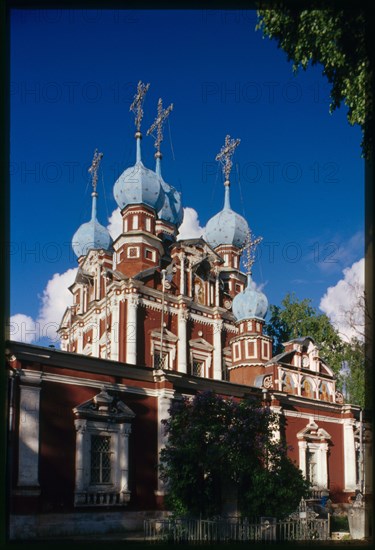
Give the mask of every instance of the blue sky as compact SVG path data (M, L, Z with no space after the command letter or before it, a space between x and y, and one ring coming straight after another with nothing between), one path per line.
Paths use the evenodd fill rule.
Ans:
M11 122L10 133L11 161L11 314L23 314L36 320L41 311L48 281L77 265L69 243L78 226L89 218L91 206L87 171L96 147L104 153L99 180L99 221L105 225L116 207L112 190L118 175L135 161L134 118L128 110L139 80L151 83L144 107L142 154L145 165L154 169L153 140L144 136L155 117L158 98L162 96L164 107L174 102L174 108L164 132L162 176L183 193L183 205L197 210L201 227L223 207L223 178L215 159L227 134L242 141L235 154L231 183L231 207L246 217L255 235L264 236L252 274L272 304L279 304L288 291L294 291L299 298L311 298L317 308L325 292L343 278L343 270L363 258L364 194L364 165L360 152L361 131L347 123L345 106L329 115L329 87L318 66L295 76L283 50L256 30L256 11L195 11L13 10L11 20Z

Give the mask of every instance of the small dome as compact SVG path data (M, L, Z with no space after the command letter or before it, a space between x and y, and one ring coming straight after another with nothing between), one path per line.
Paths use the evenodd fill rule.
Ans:
M268 307L268 301L265 295L260 291L255 288L255 284L252 280L251 275L248 275L247 285L244 291L236 295L232 304L232 311L237 321L255 318L262 320L265 318Z
M178 227L180 226L183 220L183 211L181 199L181 193L177 191L174 187L169 184L165 182L161 175L160 156L156 160L156 174L159 176L164 193L165 194L164 203L162 207L158 212L158 218L165 221L175 225Z
M136 134L136 164L126 169L120 176L115 183L113 191L115 199L120 209L132 204L144 204L158 211L164 206L165 194L160 179L156 173L143 165L141 158L141 135L139 131Z
M167 183L162 179L161 180L162 185L165 195L164 204L162 208L158 211L158 218L175 225L178 227L181 225L183 218L183 210L181 200L181 193L179 192L172 186Z
M85 223L80 226L74 235L72 241L72 247L74 252L78 258L81 256L87 255L90 249L100 249L109 250L112 245L112 239L107 229L99 223L96 217L96 199L97 193L92 193L93 198L92 217L90 221Z
M133 166L126 169L117 180L114 186L114 197L120 209L132 204L144 204L153 208L157 211L162 207L165 199L165 194L160 181L155 172L145 167L141 160Z
M214 248L220 245L233 245L240 248L244 245L249 228L245 219L231 209L229 197L229 184L225 188L225 200L223 210L210 219L207 224L205 230L205 240Z

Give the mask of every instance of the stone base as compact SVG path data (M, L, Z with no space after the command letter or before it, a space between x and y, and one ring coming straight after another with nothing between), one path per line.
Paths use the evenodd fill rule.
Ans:
M155 511L146 511L128 512L130 511L99 512L90 510L90 513L41 514L29 515L11 515L10 519L9 538L12 541L18 540L55 539L62 537L77 536L84 537L84 535L98 535L114 533L131 532L135 531L143 532L143 523L145 519L158 518L164 517L166 513Z
M332 532L331 535L331 540L351 540L352 537L351 536L349 532L339 531L335 532Z
M348 512L348 519L351 537L355 540L362 540L369 537L371 530L370 526L371 518L370 511L369 507L363 506L357 507L354 505Z

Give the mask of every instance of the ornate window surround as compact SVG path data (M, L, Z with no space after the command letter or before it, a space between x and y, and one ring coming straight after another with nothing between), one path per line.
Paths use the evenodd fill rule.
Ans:
M165 369L172 370L175 362L176 354L176 348L178 337L164 327L163 334L163 350L161 350L161 330L153 330L151 333L151 353L152 359L156 355L163 351L164 361L165 365Z
M124 506L130 501L129 478L129 450L128 441L131 430L131 421L136 415L123 402L114 398L103 388L100 393L89 400L74 408L76 435L76 471L74 501L74 506ZM91 483L91 435L100 435L110 437L111 478L109 483Z
M203 338L198 338L189 341L190 367L192 373L193 361L202 362L202 372L201 377L205 378L209 378L209 370L211 366L212 360L212 354L214 347L210 344Z
M297 433L298 444L299 448L299 467L306 479L307 475L307 459L308 453L315 454L316 470L316 483L313 487L313 490L327 490L328 486L328 460L329 442L331 438L330 434L321 427L320 429L312 417L304 429Z

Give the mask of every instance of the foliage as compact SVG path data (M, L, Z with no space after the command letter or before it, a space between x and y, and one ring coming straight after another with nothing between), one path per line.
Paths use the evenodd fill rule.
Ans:
M210 392L198 393L192 400L186 398L174 402L170 409L170 418L164 421L168 441L161 453L161 475L168 488L167 504L176 514L209 517L221 514L224 488L231 484L237 489L239 510L245 516L268 515L283 517L295 510L302 496L307 496L309 484L304 480L300 471L287 456L285 446L270 436L277 426L277 416L257 401L248 400L239 402L225 399Z
M331 532L340 531L349 531L349 528L348 519L347 515L337 515L333 514L331 517Z
M333 370L337 377L337 387L345 393L346 401L364 407L365 377L364 344L358 339L354 339L350 342L344 342L340 337L338 331L334 328L325 314L318 313L316 308L312 307L310 299L299 300L294 293L287 293L280 306L270 305L270 317L267 327L267 333L274 338L274 355L281 353L284 349L282 344L292 339L305 336L311 336L320 348L320 355ZM347 365L347 369L342 370L343 364Z
M365 408L366 397L371 397L365 395L366 391L365 382L365 343L357 339L351 339L353 340L345 345L344 360L348 366L348 370L346 372L340 373L339 378L340 385L344 388L344 393L348 402L359 405L363 408Z
M370 148L370 138L369 134L372 109L371 78L370 58L366 36L366 13L359 9L338 9L334 7L318 9L291 8L281 2L277 10L258 10L258 23L256 28L262 30L263 34L277 41L279 47L285 51L289 61L293 60L293 69L295 73L301 66L305 71L309 65L322 64L324 74L331 85L331 100L330 109L331 113L344 102L348 109L347 117L350 124L359 124L364 134L362 145L365 156L368 156Z

